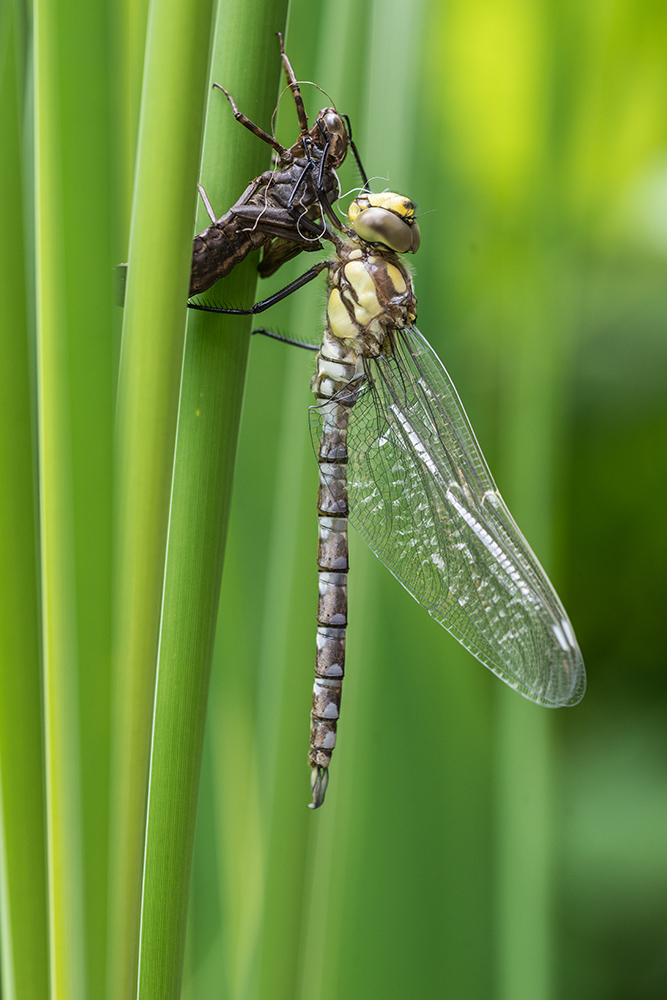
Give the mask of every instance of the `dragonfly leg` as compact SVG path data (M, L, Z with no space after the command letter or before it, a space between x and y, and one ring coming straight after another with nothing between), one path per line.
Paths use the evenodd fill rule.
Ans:
M309 171L313 169L314 161L310 156L308 148L308 144L304 142L304 144L308 158L307 162L296 181L290 195L287 206L288 210L292 208L299 188L304 178Z
M299 85L296 79L294 72L284 49L282 33L277 33L279 39L281 55L287 83L292 92L302 135L305 135L308 131L308 121Z
M250 309L240 309L226 308L188 301L188 308L217 313L236 315L253 315L264 311L316 278L321 272L330 266L330 262L325 261L318 263L293 282L266 299L256 303Z
M316 345L296 340L274 332L267 330L264 328L258 328L251 331L251 336L258 335L263 335L269 338L277 340L288 345L317 352L319 348Z
M282 157L287 151L273 136L266 132L254 123L244 114L240 112L233 98L225 88L220 83L214 83L213 86L221 90L227 98L232 108L235 119L255 135L263 141L268 144Z
M201 184L197 185L199 193L210 219L212 223L217 223L217 218L212 207L205 190Z
M316 183L317 198L324 214L338 231L343 231L343 227L324 192L323 177L329 151L330 139L326 141L321 155ZM296 181L290 195L287 208L292 210L300 185L309 171L315 168L316 162L312 157L310 151L310 144L304 137L304 147L307 158L307 162ZM325 138L329 135L323 126L319 118L316 123Z

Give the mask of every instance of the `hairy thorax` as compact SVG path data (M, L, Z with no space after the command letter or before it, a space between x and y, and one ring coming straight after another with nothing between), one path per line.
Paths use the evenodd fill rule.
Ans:
M363 358L377 357L390 348L391 340L388 336L392 330L405 328L413 324L416 318L416 301L409 272L395 253L386 249L344 241L340 247L337 261L329 267L329 293L326 328L312 385L313 391L319 396L328 397L346 382L363 372Z

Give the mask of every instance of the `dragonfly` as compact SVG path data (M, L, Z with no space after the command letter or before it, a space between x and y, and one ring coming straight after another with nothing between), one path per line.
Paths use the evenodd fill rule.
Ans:
M217 218L203 187L199 184L199 191L211 221L210 226L194 237L189 296L201 293L227 274L253 250L264 248L258 271L262 277L269 277L284 263L303 251L317 251L322 249L321 239L328 223L338 230L340 223L332 208L340 193L336 170L344 161L348 148L352 149L366 188L368 181L353 140L349 120L330 107L320 110L314 125L310 129L299 85L284 49L282 35L278 33L282 61L288 86L292 94L300 128L299 137L292 147L286 148L242 113L227 90L219 84L214 84L228 99L236 120L273 149L277 161L273 169L264 172L252 181L234 205L221 217Z
M317 401L310 409L311 431L319 465L318 516L319 600L309 759L313 809L324 803L340 711L347 621L348 520L408 592L480 662L526 699L547 707L574 706L585 692L585 666L571 623L550 581L500 495L451 378L430 344L415 326L417 307L411 276L401 257L419 249L420 235L413 202L398 194L362 192L349 207L345 231L326 233L336 253L279 292L245 311L190 304L196 308L238 314L259 313L326 270L328 291L326 323L311 385Z

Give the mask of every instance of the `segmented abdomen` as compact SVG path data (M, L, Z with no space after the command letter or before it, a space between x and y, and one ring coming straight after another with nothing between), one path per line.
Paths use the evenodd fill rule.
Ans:
M319 594L317 614L317 646L311 722L311 745L309 760L311 767L328 767L336 738L336 726L339 715L342 681L344 674L345 632L347 621L347 575L348 571L347 502L347 462L346 433L349 408L332 401L324 405L324 422L319 455L318 526L318 556Z
M341 355L341 344L330 340L326 335L319 354L313 388L320 402L322 429L318 454L319 468L318 513L318 556L319 594L317 616L317 645L311 721L309 762L313 770L313 804L316 808L324 799L329 764L335 746L345 662L345 637L347 622L348 537L347 530L347 432L350 412L357 396L357 391L347 392L346 387L361 372L361 361L352 349Z

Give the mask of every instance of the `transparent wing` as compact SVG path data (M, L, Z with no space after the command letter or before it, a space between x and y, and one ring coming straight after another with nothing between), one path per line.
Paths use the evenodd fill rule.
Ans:
M350 520L377 556L421 605L491 671L529 700L551 707L577 704L586 690L584 665L570 622L549 580L499 494L453 384L439 358L419 331L414 328L396 332L393 353L366 363L367 380L350 414L348 437L348 496ZM313 439L319 439L322 406L310 408Z

